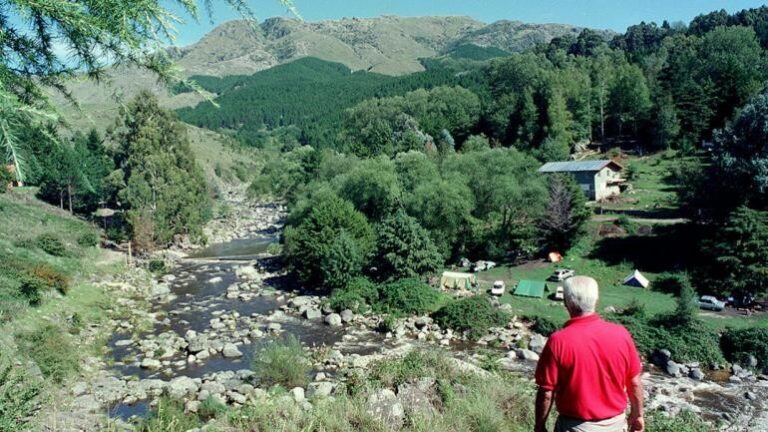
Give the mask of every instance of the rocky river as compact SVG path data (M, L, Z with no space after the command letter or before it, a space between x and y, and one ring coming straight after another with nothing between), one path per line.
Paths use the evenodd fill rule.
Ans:
M251 379L250 363L259 346L274 337L293 335L313 352L314 370L309 386L290 390L296 403L308 405L314 395L332 396L340 380L338 370L364 368L373 361L420 347L440 348L449 353L459 367L480 373L479 355L491 346L499 357L501 366L529 378L546 339L531 332L525 323L514 318L507 327L494 329L475 344L448 330L441 329L427 317L413 317L399 322L389 333L379 332L380 318L374 314L336 313L323 307L323 298L302 292L286 275L279 258L267 252L281 233L283 210L280 206L249 204L234 194L231 198L238 219L216 221L207 234L218 242L205 249L178 251L172 250L157 254L173 262L170 272L147 281L145 293L150 302L138 300L136 294L115 297L117 302L131 310L131 318L116 322L106 361L95 359L87 380L76 383L71 390L73 412L105 413L119 423L145 414L164 392L185 402L185 409L194 412L208 397L233 406L269 397L267 392ZM768 379L741 367L706 375L695 365L676 365L679 369L664 371L649 365L645 377L648 407L675 413L685 408L693 411L727 431L768 431ZM77 423L70 430L89 430L88 422Z

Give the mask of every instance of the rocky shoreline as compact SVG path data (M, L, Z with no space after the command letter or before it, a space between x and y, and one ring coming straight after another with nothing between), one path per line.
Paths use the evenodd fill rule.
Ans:
M113 321L112 359L88 359L86 376L70 388L72 417L82 417L72 428L59 430L89 430L93 425L111 423L114 428L131 429L124 420L132 414L142 414L164 394L183 401L186 411L196 412L203 401L210 399L232 406L267 402L273 396L254 381L248 359L258 344L279 334L298 334L319 342L313 346L304 341L313 363L313 378L307 388L295 388L279 398L288 398L305 409L311 409L314 399L333 397L345 387L345 377L385 357L401 355L413 349L436 347L450 353L457 368L481 374L487 373L478 366L487 347L497 354L500 367L529 378L547 338L532 332L524 321L514 318L504 328L493 328L477 342L469 342L464 335L441 328L427 316L397 320L384 334L380 331L383 318L371 313L360 314L347 310L337 313L327 308L325 297L286 290L272 282L285 276L280 268L269 267L270 256L266 252L245 261L222 261L215 257L185 259L193 249L177 248L159 255L174 262L174 271L155 279L139 268L130 271L119 280L101 282L113 294L121 312ZM735 364L725 383L708 380L699 365L680 365L662 354L652 360L662 368L649 367L645 375L649 409L658 409L674 414L684 409L701 414L711 422L721 421L721 430L768 430L768 418L763 403L768 397L768 379ZM214 221L205 231L215 243L280 232L284 209L276 204L249 204L236 190L226 194L236 217ZM370 405L389 414L400 409L410 391L374 395ZM184 289L202 285L209 295L202 298ZM103 415L106 409L118 418L110 420ZM256 304L260 310L250 310Z

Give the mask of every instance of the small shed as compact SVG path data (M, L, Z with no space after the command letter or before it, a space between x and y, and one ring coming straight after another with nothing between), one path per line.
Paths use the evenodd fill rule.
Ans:
M475 275L470 273L456 272L451 272L447 271L442 273L440 284L441 287L449 289L472 289L470 288L478 282Z
M525 280L521 280L518 284L513 294L526 297L544 298L544 292L549 290L546 281Z
M626 277L623 281L624 285L643 288L648 288L650 281L638 270L634 270L634 272Z
M626 181L620 177L623 167L618 163L612 160L590 160L586 161L571 161L549 162L540 167L538 171L541 173L567 173L572 175L586 195L588 199L598 201L614 196L619 194L621 190L620 186Z

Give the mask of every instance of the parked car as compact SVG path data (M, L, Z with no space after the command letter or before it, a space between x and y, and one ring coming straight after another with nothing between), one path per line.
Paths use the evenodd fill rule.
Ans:
M549 279L553 281L562 281L571 277L575 276L575 271L572 269L560 268L562 269L556 269Z
M725 308L725 303L717 299L716 297L706 295L701 297L699 301L699 305L701 309L716 311L723 311Z
M505 285L504 281L495 281L491 289L491 294L493 295L500 296L504 294L505 290Z

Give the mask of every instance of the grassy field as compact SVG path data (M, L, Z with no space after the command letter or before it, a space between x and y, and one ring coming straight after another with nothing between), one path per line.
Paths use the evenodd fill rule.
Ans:
M488 290L495 280L503 280L509 290L500 300L513 306L514 313L523 316L544 316L562 324L568 317L561 302L548 299L558 286L558 282L547 282L550 290L542 300L511 295L519 281L524 279L545 281L559 266L575 269L576 274L595 277L601 288L600 311L610 306L620 309L634 301L642 303L650 315L674 311L676 298L671 295L653 290L653 282L662 272L676 270L685 257L686 242L683 235L676 234L673 227L655 227L656 234L631 236L620 238L602 238L597 234L601 226L611 222L591 222L587 236L565 257L563 262L555 264L541 260L518 265L501 265L490 270L478 273L478 281L482 290ZM749 317L741 316L734 313L715 313L702 311L699 316L706 322L716 328L757 326L768 327L768 314L753 315ZM623 280L636 268L651 281L651 288L643 289L623 285Z

